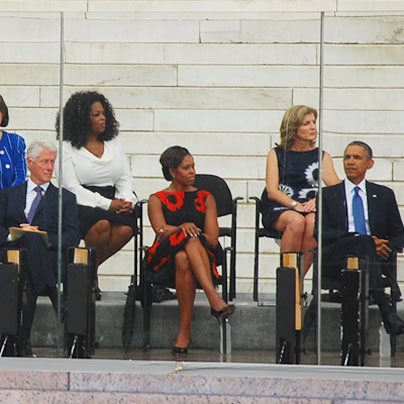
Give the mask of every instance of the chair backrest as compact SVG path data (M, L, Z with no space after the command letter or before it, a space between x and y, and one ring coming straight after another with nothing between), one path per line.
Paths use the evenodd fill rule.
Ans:
M227 215L232 213L233 209L233 200L231 192L227 184L224 179L215 175L207 174L196 174L194 185L196 188L209 191L214 197L216 202L217 210L217 216L219 217Z

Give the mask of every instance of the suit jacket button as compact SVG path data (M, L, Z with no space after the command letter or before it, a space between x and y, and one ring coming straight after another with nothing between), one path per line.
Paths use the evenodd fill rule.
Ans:
M9 169L10 168L10 164L6 164L5 167L5 168Z

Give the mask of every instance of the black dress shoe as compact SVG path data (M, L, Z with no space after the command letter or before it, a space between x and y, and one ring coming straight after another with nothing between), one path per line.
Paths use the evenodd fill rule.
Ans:
M236 308L234 304L230 305L228 305L221 309L222 310L217 311L212 308L211 307L211 312L210 312L212 316L216 317L217 321L220 323L219 317L220 318L226 318L233 314Z
M172 349L172 355L187 355L189 346L190 346L192 340L190 338L190 340L187 346L185 347L174 346Z
M29 340L24 340L26 341L23 341L21 346L20 355L23 357L35 357L37 356L33 353L31 344Z
M95 289L95 300L97 301L101 301L102 293L103 292L99 289L98 285Z
M387 333L394 336L400 335L404 333L404 321L400 319L396 312L391 311L387 313L386 312L383 316L382 314L384 326L385 328Z

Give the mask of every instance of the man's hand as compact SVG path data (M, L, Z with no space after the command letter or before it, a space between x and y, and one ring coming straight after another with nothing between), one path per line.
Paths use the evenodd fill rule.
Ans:
M390 254L392 251L388 244L388 240L384 239L380 239L375 236L371 236L375 243L376 247L376 251L378 255L381 259L386 260L389 258Z
M20 227L26 230L36 231L40 231L39 230L38 226L32 226L31 224L27 223L23 223L19 225L21 226Z

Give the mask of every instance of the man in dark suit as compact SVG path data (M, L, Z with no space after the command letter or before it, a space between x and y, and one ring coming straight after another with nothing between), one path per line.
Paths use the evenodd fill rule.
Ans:
M56 156L56 148L52 142L45 140L32 142L27 150L27 164L30 171L30 178L23 184L0 191L0 259L4 254L4 248L13 247L27 249L27 270L24 276L24 282L27 289L27 303L23 313L23 319L22 330L23 338L22 355L32 355L30 340L30 334L38 295L49 296L55 309L56 309L58 291L56 286L57 280L58 213L58 189L50 182L53 173ZM80 241L80 236L78 224L76 198L70 191L62 189L62 250L70 246L77 246ZM10 227L18 227L30 231L17 240L12 241L9 230ZM38 230L46 231L49 239L49 246L47 246L39 234L34 234Z
M367 256L369 260L369 273L370 289L382 315L383 322L387 332L393 335L398 335L404 333L404 323L393 310L389 296L384 293L384 287L392 287L392 298L399 302L401 294L399 288L392 275L392 268L391 259L393 251L401 251L403 247L404 231L402 222L394 193L391 189L365 180L367 170L372 168L374 164L372 150L366 143L359 141L354 141L347 146L344 153L344 168L347 178L339 184L323 188L323 253L322 257L325 264L323 269L328 277L339 278L341 268L345 268L345 260L347 256Z

